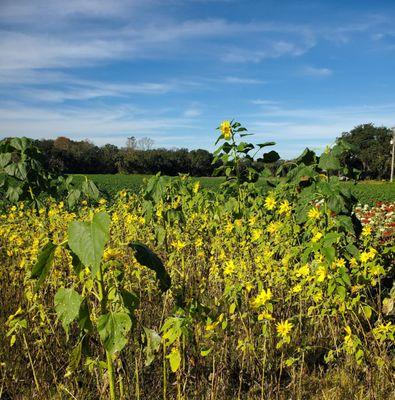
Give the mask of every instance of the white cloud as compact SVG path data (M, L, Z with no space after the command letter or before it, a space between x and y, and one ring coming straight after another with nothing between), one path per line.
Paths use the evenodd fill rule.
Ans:
M333 73L333 71L331 69L327 68L318 68L310 66L306 66L302 71L302 74L307 76L320 77L327 77L332 75Z
M243 120L249 121L248 126L250 132L256 133L255 138L276 141L281 155L286 158L293 157L301 153L305 147L315 148L320 151L324 150L325 146L331 143L343 132L348 131L359 124L372 122L377 126L393 126L395 111L395 103L386 103L373 105L321 107L299 108L288 108L277 105L267 107L263 104L262 112L244 115Z
M25 106L13 104L0 105L0 137L15 136L28 136L34 138L55 138L59 136L66 136L76 140L88 138L100 145L107 143L112 143L118 145L123 145L127 137L131 135L138 137L148 136L155 140L155 145L181 145L186 142L191 143L196 135L197 126L186 117L162 116L149 110L142 110L129 105L117 106L110 106L93 109L67 108L56 110L49 108ZM191 132L187 137L184 132ZM180 141L175 140L179 137Z
M227 83L235 84L239 84L246 85L244 84L253 85L261 85L266 83L265 81L258 79L252 78L248 78L233 76L228 76L224 78L224 81Z
M183 115L187 118L195 118L201 115L202 113L202 111L199 105L197 104L193 104L185 110Z

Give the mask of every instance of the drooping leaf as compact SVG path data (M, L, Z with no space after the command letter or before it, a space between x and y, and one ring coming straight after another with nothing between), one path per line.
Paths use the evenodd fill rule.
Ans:
M59 319L62 323L62 325L66 332L68 332L68 327L73 320L76 319L79 314L80 306L82 301L82 297L72 288L60 288L57 292L54 299L55 309Z
M123 289L120 291L123 303L125 307L128 311L130 315L132 315L138 306L140 301L138 296L134 293Z
M68 367L67 368L64 377L69 377L75 372L79 365L81 360L82 350L82 341L81 339L73 349L70 355Z
M263 142L265 143L260 143L256 145L260 148L260 149L264 147L271 146L275 145L277 143L273 142Z
M57 245L53 244L52 242L48 242L42 249L38 257L37 261L34 265L31 272L31 279L38 279L36 286L37 289L42 283L47 275L49 271L53 261L54 255Z
M128 244L135 250L135 256L137 261L142 265L156 272L156 276L159 281L159 286L162 291L166 291L170 288L171 284L171 280L170 276L167 272L162 262L157 255L146 246L138 242Z
M109 232L110 218L107 213L101 212L102 213L95 214L91 222L84 222L74 221L69 225L68 234L68 243L70 248L78 257L85 266L91 267L93 277L97 274L103 254L105 245L109 238Z
M145 361L145 365L148 366L152 363L154 359L154 355L159 349L161 341L161 337L155 330L144 327L143 328L145 333L146 339L146 346L144 350L146 358Z
M87 180L82 183L82 191L85 195L94 200L97 200L99 197L99 191L96 185L93 181L89 180Z
M70 208L72 208L76 205L79 200L81 195L81 191L78 189L73 188L73 189L70 190L67 197L67 203Z
M316 162L317 158L315 152L311 150L308 148L306 148L303 152L295 161L298 164L302 163L307 166L308 166Z
M263 162L266 163L272 163L278 161L280 158L279 154L275 151L270 151L270 152L263 154Z
M97 328L102 342L106 350L110 352L110 353L114 353L123 349L127 342L127 335L130 330L132 325L131 320L127 312L110 312L109 313L102 315L98 318L97 324Z
M178 349L173 348L169 355L166 357L169 359L171 370L172 372L176 372L179 368L181 363L181 355Z
M84 300L81 305L79 310L78 319L78 324L82 332L90 332L93 330L93 326L90 317L89 307L87 302L88 301Z

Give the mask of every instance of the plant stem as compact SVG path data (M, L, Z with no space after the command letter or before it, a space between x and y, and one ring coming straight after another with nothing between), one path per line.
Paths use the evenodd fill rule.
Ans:
M23 334L23 338L24 342L27 352L29 360L29 361L32 371L37 391L41 390L40 389L40 388L36 375L34 367L27 342L25 335L26 334Z
M106 350L107 367L109 380L110 392L110 399L113 400L117 400L115 385L115 377L112 359L111 353L110 352Z
M112 357L110 352L106 350L107 369L110 389L110 400L117 400L115 385L115 376ZM107 293L104 288L103 275L102 266L100 265L98 274L99 274L98 280L99 288L99 294L101 298L101 311L103 315L107 312Z

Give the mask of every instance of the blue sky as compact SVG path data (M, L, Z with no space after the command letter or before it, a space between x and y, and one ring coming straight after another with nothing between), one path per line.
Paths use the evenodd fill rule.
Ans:
M307 146L320 152L340 134L360 123L372 122L378 125L395 126L395 1L351 0L258 1L206 0L64 0L0 0L0 136L23 135L36 138L53 138L64 135L76 140L89 139L98 144L112 143L120 146L124 145L128 136L151 137L157 147L180 147L213 149L218 123L224 119L237 119L256 135L254 141L273 140L277 142L276 150L285 158L295 156Z

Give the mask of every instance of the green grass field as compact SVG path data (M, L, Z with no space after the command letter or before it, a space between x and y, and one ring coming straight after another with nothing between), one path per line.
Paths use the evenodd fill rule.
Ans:
M365 181L355 184L346 181L344 185L351 187L354 194L360 203L365 204L374 204L378 201L387 202L395 202L395 183L376 181ZM86 177L93 180L102 191L108 195L112 196L119 191L123 189L127 189L137 192L144 183L144 180L149 178L149 175L123 175L119 174L115 175L107 174L93 174ZM200 177L191 179L200 181L203 188L215 190L219 189L220 185L224 178L220 177ZM83 179L83 175L74 175L78 179Z

